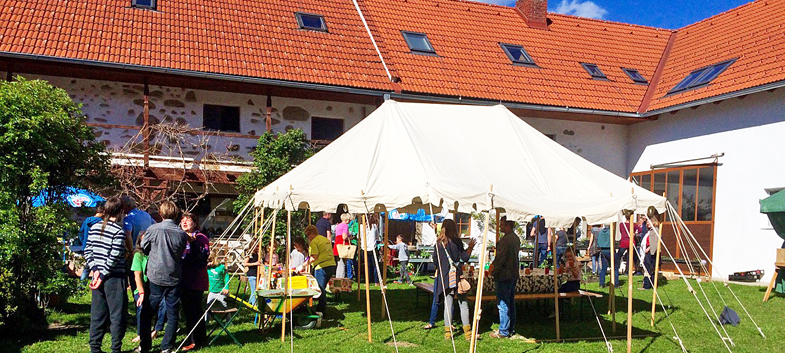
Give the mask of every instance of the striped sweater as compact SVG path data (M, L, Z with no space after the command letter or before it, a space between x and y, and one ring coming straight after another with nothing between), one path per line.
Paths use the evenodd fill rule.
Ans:
M106 224L102 234L102 229L104 222L100 222L92 226L90 229L84 251L84 255L87 262L87 267L94 271L98 271L100 279L110 275L122 277L125 273L125 240L126 236L121 224L109 221Z

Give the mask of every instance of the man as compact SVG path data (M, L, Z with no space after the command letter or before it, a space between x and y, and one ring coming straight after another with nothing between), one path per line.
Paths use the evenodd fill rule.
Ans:
M87 217L82 224L79 231L79 240L82 248L81 250L82 254L86 245L90 229L93 225L102 221L104 210L103 206L97 206L95 216ZM81 281L84 282L88 279L89 275L89 270L86 266L82 271L80 278Z
M515 225L515 221L508 221L506 215L500 219L500 231L505 235L498 241L496 249L496 256L493 262L493 268L491 273L496 283L497 306L499 313L499 330L491 333L491 337L498 338L506 338L513 335L516 321L515 290L516 285L519 275L519 260L518 255L520 247L520 240L514 232Z
M317 310L323 317L326 313L326 288L329 281L334 275L336 270L336 263L333 256L332 246L326 238L318 233L317 228L310 224L304 231L309 243L309 256L301 266L295 269L298 273L311 266L314 268L313 274L322 293L318 301Z
M599 287L605 287L605 278L610 262L611 253L610 252L610 242L612 241L610 233L610 228L608 224L604 224L598 231L594 229L597 248L600 252Z
M121 197L125 208L126 217L123 220L123 227L126 234L127 242L126 246L128 254L131 254L139 234L147 230L149 226L155 223L152 217L146 212L136 208L136 203L134 199L127 195ZM131 261L126 261L127 265L126 272L129 276L128 281L130 285L132 294L136 289L136 285L133 273L130 269L130 265Z
M187 242L187 235L178 224L181 213L180 209L171 201L167 201L160 206L159 211L163 219L161 223L154 224L147 229L141 243L142 249L149 257L147 265L147 273L149 284L149 303L144 304L149 306L142 310L142 329L139 334L141 338L140 351L144 353L149 352L151 345L150 333L151 315L151 308L158 308L162 300L166 302L167 312L167 324L161 347L161 353L169 353L175 348L177 327L181 294L179 285L182 277L182 258ZM145 294L145 289L139 289L140 296Z
M536 266L540 266L547 256L547 252L551 250L551 243L552 231L550 228L546 228L544 216L536 216L533 222L534 224L530 235L537 243L537 257Z
M316 226L319 235L324 236L328 241L332 242L331 221L332 214L328 212L324 212L323 216L317 221Z

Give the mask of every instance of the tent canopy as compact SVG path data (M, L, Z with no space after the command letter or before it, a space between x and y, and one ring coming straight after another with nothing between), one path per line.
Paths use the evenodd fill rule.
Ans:
M365 119L322 150L280 178L255 194L255 206L274 207L282 206L291 211L306 205L313 211L331 211L340 203L346 204L350 212L371 212L382 209L400 208L416 203L440 205L461 212L476 212L496 208L519 221L527 221L536 214L544 215L549 226L571 225L576 216L585 217L590 224L611 221L622 209L633 209L638 213L645 213L648 206L655 206L662 213L665 209L665 199L633 184L578 156L527 124L503 106L476 106L416 103L404 103L388 100Z

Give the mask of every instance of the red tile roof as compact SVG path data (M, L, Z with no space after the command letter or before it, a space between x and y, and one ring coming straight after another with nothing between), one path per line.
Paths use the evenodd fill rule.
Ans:
M667 61L663 74L656 91L655 98L649 107L650 111L737 91L770 83L785 80L785 0L758 0L685 27L678 31L676 41ZM733 58L739 58L728 69L711 82L708 86L668 96L667 93L691 72L697 69Z
M633 113L642 106L651 111L785 79L785 0L759 0L678 30L670 53L664 50L673 31L549 13L549 30L530 29L515 8L458 0L358 0L392 75L401 79L399 86L392 84L352 2L344 0L253 0L215 0L196 3L186 0L158 0L158 12L128 7L132 0L0 0L0 54L23 54L179 70L390 91L398 87L406 93L445 96ZM739 58L728 70L704 88L667 96L667 92L692 70L732 58ZM400 30L426 32L438 56L410 54ZM297 29L294 12L323 14L330 33ZM499 42L524 46L538 67L513 65L499 46ZM651 81L659 70L660 79L645 99L648 86L633 83L620 68L634 68ZM593 80L579 62L595 63L607 76L609 80ZM666 52L664 67L657 67Z

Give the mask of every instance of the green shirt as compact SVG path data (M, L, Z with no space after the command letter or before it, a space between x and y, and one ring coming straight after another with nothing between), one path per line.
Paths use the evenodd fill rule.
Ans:
M331 243L325 236L318 235L310 241L309 248L310 257L316 258L313 264L315 269L322 269L331 266L336 266Z
M134 252L134 254L131 266L131 271L140 272L142 273L143 282L146 283L148 282L146 267L147 269L148 256L147 256L140 252ZM138 287L134 292L134 294L138 294Z
M209 292L214 293L219 293L225 289L229 289L230 276L229 275L224 264L221 264L216 267L212 268L208 268Z

